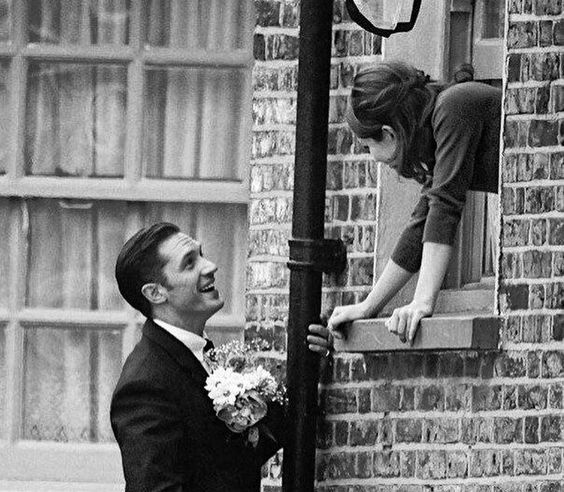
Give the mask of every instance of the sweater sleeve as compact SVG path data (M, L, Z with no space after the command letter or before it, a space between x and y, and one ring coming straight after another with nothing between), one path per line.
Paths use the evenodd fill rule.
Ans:
M422 242L425 223L429 209L428 204L428 199L426 193L431 183L430 179L423 188L421 196L416 206L413 211L408 223L401 235L391 256L391 258L395 263L409 272L414 273L418 271L421 263L423 243Z
M466 199L466 194L471 186L474 170L476 152L483 128L484 109L474 97L471 84L462 84L452 88L439 96L432 120L433 132L436 143L435 164L433 171L432 184L427 191L429 210L425 224L422 241L453 245L457 229Z

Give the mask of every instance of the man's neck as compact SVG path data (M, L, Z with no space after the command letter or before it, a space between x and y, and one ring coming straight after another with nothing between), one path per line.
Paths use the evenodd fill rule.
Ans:
M203 336L205 325L205 321L201 321L192 319L189 321L182 319L182 317L173 315L169 313L152 313L154 314L153 318L162 321L180 329L193 333L199 336Z

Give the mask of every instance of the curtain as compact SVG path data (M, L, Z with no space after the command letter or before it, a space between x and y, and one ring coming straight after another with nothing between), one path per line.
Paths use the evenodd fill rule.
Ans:
M12 0L0 0L0 42L7 41L10 39L11 30L10 28L11 22Z
M7 378L6 349L6 325L0 322L0 439L5 438L6 429L4 424L6 421L6 400L5 396L7 391Z
M108 327L93 331L81 326L75 329L42 327L25 329L24 410L24 438L38 440L75 441L107 441L112 439L107 412L113 388L119 375L122 350L121 331ZM127 204L76 200L32 199L27 205L29 211L28 268L26 305L31 307L65 308L102 310L124 308L114 278L114 265L119 250L127 238L125 229L128 213Z
M242 136L241 119L244 103L245 79L244 70L228 69L173 68L164 69L149 67L146 74L144 146L143 151L143 167L148 177L179 178L238 179ZM247 27L246 20L245 2L233 0L172 0L168 1L152 0L147 4L146 27L146 42L152 46L179 48L195 48L218 52L241 47Z
M24 344L23 439L71 442L107 442L113 440L109 419L109 409L112 392L120 373L122 343L120 330L104 331L88 330L81 327L74 329L54 329L47 327L25 328Z
M0 283L0 308L7 308L10 297L10 288L11 284L10 271L10 229L11 231L10 220L12 208L11 200L7 198L0 198L0 231L4 231L0 236L0 266L0 279L4 279Z
M5 174L8 168L9 149L5 142L10 142L10 123L9 118L4 117L0 119L0 141L4 143L0 147L0 175ZM0 63L0 108L9 108L9 102L7 86L9 82L9 66L5 63Z
M484 250L482 270L484 276L494 276L497 271L498 237L499 239L499 215L498 194L488 193L486 195L486 210L484 238Z
M125 123L127 76L127 67L103 65L32 63L29 70L28 91L28 102L26 110L26 173L34 175L83 176L122 176L125 141ZM127 8L127 0L32 0L30 11L30 40L37 43L62 44L99 44L122 45L127 43L129 18Z

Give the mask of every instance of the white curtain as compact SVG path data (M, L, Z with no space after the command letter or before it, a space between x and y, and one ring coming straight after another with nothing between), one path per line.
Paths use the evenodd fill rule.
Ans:
M107 410L121 365L121 334L120 330L104 329L95 332L82 327L74 329L46 328L25 328L24 413L24 438L39 440L82 441L107 441L112 439ZM30 307L88 309L101 310L122 308L123 304L114 279L114 265L119 250L126 239L125 225L128 212L126 203L90 202L78 200L35 199L29 201L28 273L26 303Z
M486 195L486 210L484 238L484 250L483 265L482 269L485 276L495 276L497 269L498 241L499 235L499 215L498 194L488 193Z
M9 148L5 143L9 141L10 125L11 123L9 118L4 117L0 119L0 141L5 144L0 145L0 175L5 174L7 171L8 166ZM9 66L5 63L0 63L0 108L9 108L9 102L7 86L9 79Z
M36 63L30 66L28 84L26 156L28 173L36 175L81 176L123 176L127 74L126 66ZM128 17L126 0L35 0L31 8L34 13L31 31L31 37L41 43L58 44L103 44L122 45L127 42Z
M240 124L244 101L245 81L244 71L235 69L201 69L197 68L175 69L149 68L146 75L145 130L143 156L143 166L147 176L166 178L192 178L237 179L240 173L238 168L243 129ZM197 48L219 53L242 47L243 34L248 29L245 3L238 0L171 0L167 2L160 0L151 0L147 8L147 41L150 45L177 48Z
M109 422L108 410L113 389L120 371L122 343L120 331L98 331L81 328L75 329L53 329L46 327L26 328L24 340L24 400L23 439L71 442L107 442L113 439Z

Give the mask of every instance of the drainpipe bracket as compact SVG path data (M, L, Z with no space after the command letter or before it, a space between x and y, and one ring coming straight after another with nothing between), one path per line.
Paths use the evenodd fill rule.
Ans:
M321 272L328 274L332 273L339 274L343 272L347 264L346 247L344 243L341 239L323 239L319 240L303 239L289 239L290 253L290 258L287 264L291 270L309 270Z

